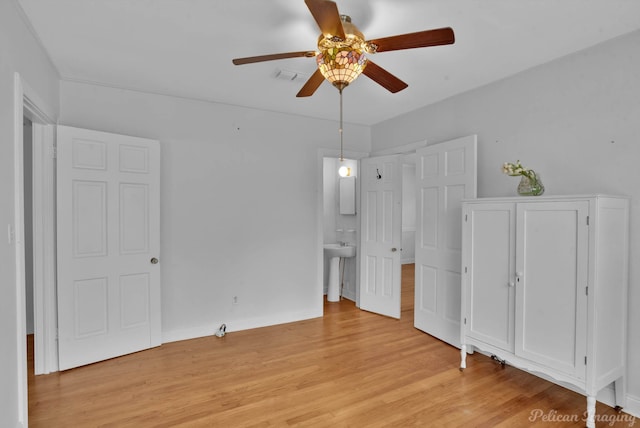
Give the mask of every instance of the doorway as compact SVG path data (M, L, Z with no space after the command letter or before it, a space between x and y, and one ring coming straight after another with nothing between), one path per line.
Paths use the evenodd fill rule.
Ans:
M53 193L47 190L53 189L54 168L47 165L53 165L53 126L55 119L54 110L50 109L21 77L19 73L14 73L14 139L13 143L14 161L14 223L8 226L9 243L15 246L15 282L16 304L17 395L19 422L26 426L28 417L27 372L27 318L32 319L35 344L35 370L45 372L54 361L48 356L49 352L57 358L55 346L55 314L40 309L47 308L47 298L53 303L48 292L55 296L55 274L53 244L54 246L53 221ZM34 162L25 165L25 129L31 136L31 154L26 156ZM27 275L33 274L33 303L27 303ZM31 184L26 184L31 190L25 189L25 168L31 168ZM32 247L29 251L25 248L25 233L32 233L28 244ZM41 163L43 153L49 148L50 159ZM25 214L25 203L26 199L28 205L31 201L31 214ZM33 226L30 232L25 232L25 222ZM27 258L32 261L32 267L26 268ZM34 310L27 315L27 306Z
M415 156L406 155L402 165L402 230L401 275L401 317L409 316L412 321L414 316L415 294L415 245L416 223L416 171Z
M14 82L16 95L14 113L16 130L14 142L15 162L15 224L13 231L16 248L16 288L19 298L17 309L19 327L20 373L26 389L26 337L28 333L33 340L34 370L38 375L57 371L57 344L56 340L57 320L55 300L55 149L54 145L55 121L52 111L16 72Z
M413 327L415 300L415 263L406 263L401 265L401 319L406 318L410 320Z
M349 168L349 176L357 181L358 171L358 160L345 159L341 162L338 158L330 157L323 157L323 176L322 180L323 186L323 244L343 243L358 247L358 208L355 209L355 214L344 214L341 209L341 191L340 182L343 178L338 175L339 166L345 166ZM356 257L342 258L339 264L340 297L356 302L356 280L357 270ZM326 294L328 288L329 266L329 261L323 254L323 293ZM357 200L357 195L353 195L353 203Z
M28 337L34 335L34 312L33 259L33 187L32 183L33 171L33 163L32 122L23 112L23 169L24 191L24 240L25 262L25 317L26 333ZM27 342L33 344L33 338Z
M327 203L331 203L336 213L339 208L336 201L339 186L338 175L340 153L339 149L318 149L317 156L316 182L317 186L317 227L316 231L317 253L316 259L317 267L317 273L318 312L320 317L324 312L324 302L327 289L328 267L324 254L324 243L337 242L338 238L335 232L338 228L335 220L327 222L326 213ZM358 214L360 210L360 180L356 178L355 186L356 190L355 207L356 215L342 216L351 218L351 224L355 223L355 227L342 227L343 233L346 229L350 236L342 238L356 243L356 248L359 243L360 218ZM345 271L345 276L352 276L349 285L350 292L348 299L355 301L357 307L359 303L359 255L356 249L356 256L351 259L353 272ZM351 151L343 151L344 159L349 161L353 174L357 176L360 166L360 159L368 157L370 153ZM335 202L326 202L325 190L328 189L324 179L330 179L335 189L329 200ZM335 218L336 214L332 214L330 218Z
M422 142L400 148L404 155L402 162L402 197L403 201L402 212L402 255L401 259L402 275L405 278L407 270L414 271L415 251L416 216L416 149L426 144ZM338 228L334 219L327 224L327 206L325 190L327 186L325 179L330 173L335 186L337 178L337 168L327 167L326 159L332 160L337 163L339 152L334 150L320 149L318 153L318 236L318 276L319 302L322 306L323 296L326 291L327 264L323 252L323 243L328 242L327 234L332 240ZM355 284L351 285L357 306L359 306L360 288L360 255L358 250L354 259L355 265ZM372 155L369 153L347 152L344 157L355 161L359 171L361 160ZM360 179L356 183L356 212L360 214ZM357 214L355 233L357 246L360 242L360 218ZM408 304L414 305L413 277L408 286L408 291L412 297ZM405 313L406 306L403 299L402 317ZM334 201L337 196L335 194L330 197L330 201ZM404 285L401 285L402 294L405 294ZM401 284L405 282L402 278Z

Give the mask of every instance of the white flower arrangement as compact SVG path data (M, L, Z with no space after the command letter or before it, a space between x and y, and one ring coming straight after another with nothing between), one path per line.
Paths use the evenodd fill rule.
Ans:
M505 162L502 166L502 172L511 176L521 176L526 177L526 181L523 177L518 187L518 194L525 196L537 196L543 194L545 189L538 176L534 170L522 166L519 160L514 163Z
M525 176L530 179L535 179L536 175L534 170L529 169L522 166L519 160L517 160L516 163L505 162L502 167L502 172L511 176Z

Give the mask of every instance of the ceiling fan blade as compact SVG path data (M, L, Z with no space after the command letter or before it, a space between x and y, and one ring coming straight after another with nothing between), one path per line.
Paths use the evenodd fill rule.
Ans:
M291 58L300 57L315 57L317 53L314 51L302 51L298 52L294 52L274 54L265 55L233 59L232 62L236 65L240 65L259 62Z
M295 97L307 97L313 95L318 88L323 82L325 79L318 68L313 75L309 78L305 84L298 93Z
M384 69L368 59L366 66L363 71L363 74L370 78L391 92L394 93L398 92L408 87L408 85Z
M332 1L324 0L305 0L306 4L322 32L325 36L327 35L336 36L344 40L346 38L336 3Z
M391 51L424 47L453 44L455 40L454 31L449 27L436 29L376 39L368 41L369 45L375 45L377 52Z

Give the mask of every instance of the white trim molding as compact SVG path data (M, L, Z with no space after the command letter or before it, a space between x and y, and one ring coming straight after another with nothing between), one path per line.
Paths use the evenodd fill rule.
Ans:
M32 197L33 215L33 253L34 321L34 364L35 374L47 374L58 370L57 335L57 326L55 236L56 221L55 198L55 126L42 124L33 122L33 193Z
M17 381L16 390L18 394L17 400L18 408L18 426L28 426L27 368L26 343L25 287L24 211L24 196L23 123L24 95L23 82L17 71L14 75L14 225L9 226L11 239L15 247L15 269L16 317L16 325Z
M627 394L626 401L627 399L627 406L622 410L626 413L638 418L640 418L640 397L638 397Z
M216 323L185 329L179 329L168 331L163 331L162 336L162 343L167 343L204 337L213 336L221 324L225 324L227 333L282 324L316 318L323 317L322 307L318 312L318 308L312 308L308 310L295 311L283 313L262 317L238 320L221 320Z
M24 180L24 146L23 121L25 116L37 124L35 128L37 137L53 146L54 123L53 112L22 78L19 72L14 72L14 224L9 226L11 238L15 246L16 338L16 350L17 358L16 365L17 381L18 427L28 427L28 412L27 371L25 293L26 284L24 199L25 195ZM56 316L45 310L45 319L40 318L35 325L36 347L45 348L35 352L36 360L46 357L44 367L51 371L57 370ZM51 247L46 247L47 257L37 259L42 265L33 268L47 275L48 283L44 301L42 291L34 296L34 306L43 305L49 308L56 308L55 295L55 253ZM54 192L47 192L53 182L54 167L52 163L46 171L36 171L43 174L38 180L47 183L41 195L37 189L34 194L38 193L48 205L55 206ZM48 215L48 210L34 212L42 221L46 222L46 228L37 231L47 230L43 236L49 246L55 245L53 240L55 223L52 216L44 221L43 217ZM40 370L43 366L42 359L37 363ZM41 329L45 326L46 335ZM39 292L34 288L34 294Z

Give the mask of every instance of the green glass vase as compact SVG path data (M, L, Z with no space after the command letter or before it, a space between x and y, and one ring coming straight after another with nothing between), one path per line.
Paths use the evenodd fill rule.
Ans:
M520 196L538 196L543 194L545 189L538 175L534 171L530 171L529 175L522 175L520 182L518 186L517 191Z

